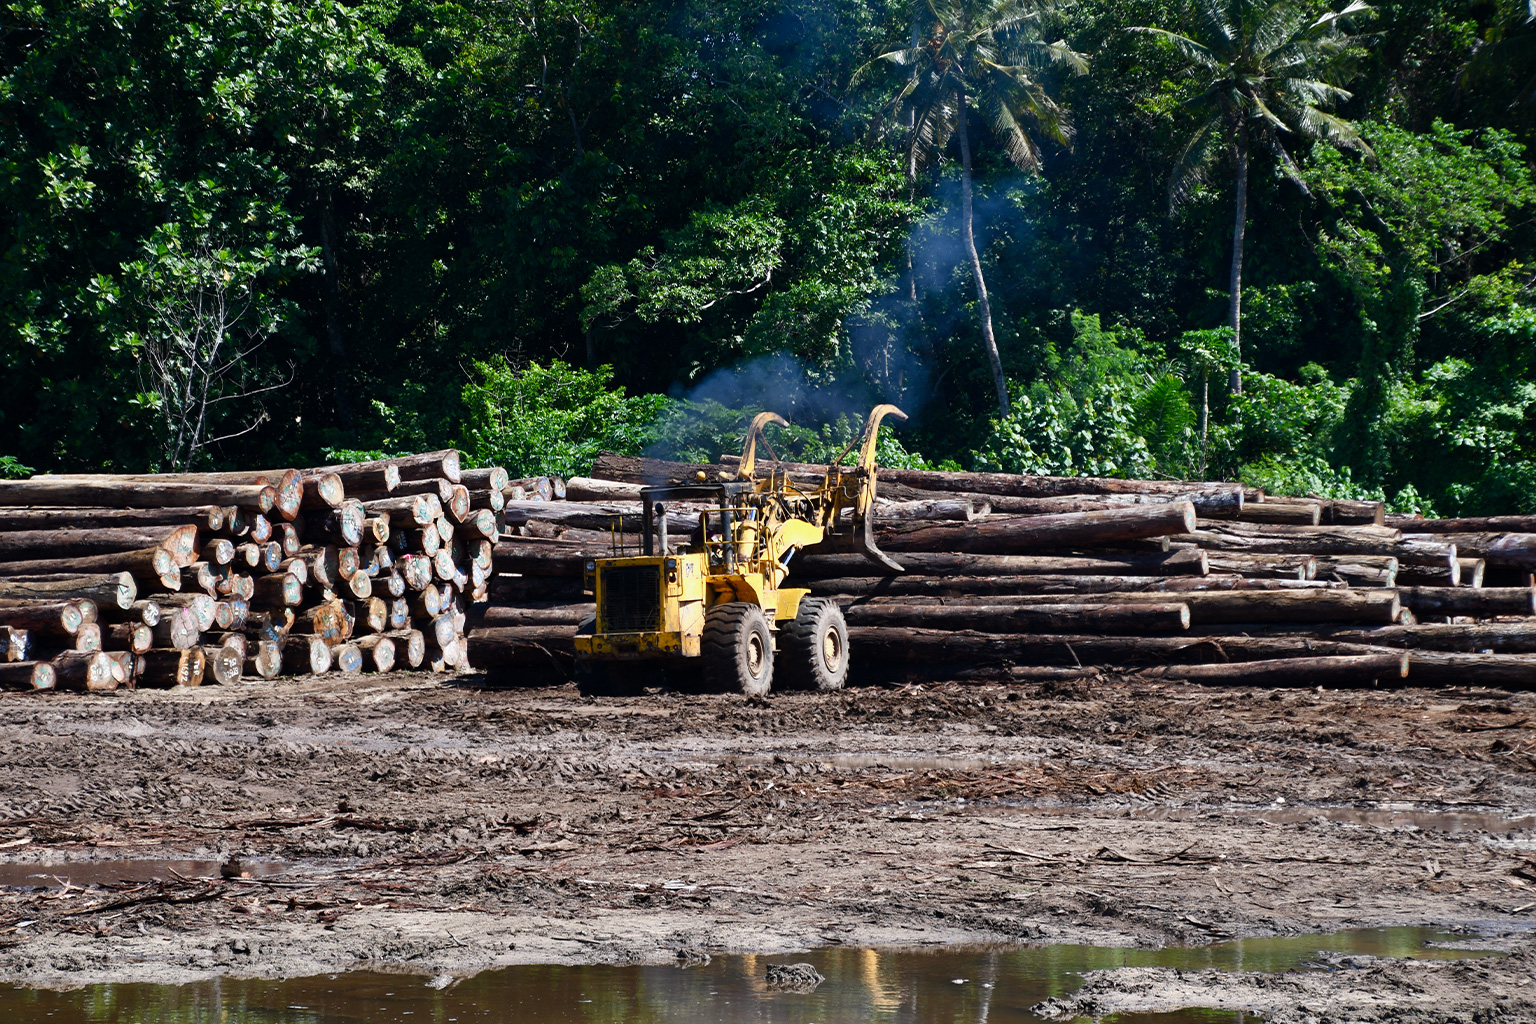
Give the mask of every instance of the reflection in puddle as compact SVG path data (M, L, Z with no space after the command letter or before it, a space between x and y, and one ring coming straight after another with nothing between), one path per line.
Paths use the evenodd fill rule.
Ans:
M1481 953L1426 947L1428 941L1459 938L1428 928L1397 928L1230 942L1206 947L1145 950L1076 946L936 950L825 949L783 956L721 956L700 967L520 966L488 971L456 983L417 976L361 972L277 981L220 979L183 986L99 985L61 993L0 986L0 1020L78 1024L315 1024L366 1021L376 1024L408 1024L489 1021L535 1024L651 1024L700 1021L723 1024L851 1024L856 1021L901 1024L1010 1024L1034 1020L1027 1008L1048 997L1068 994L1078 986L1080 972L1124 966L1280 971L1304 967L1321 952L1456 959ZM769 963L809 962L827 979L813 992L772 991L763 980ZM1137 1021L1183 1024L1252 1020L1234 1011L1190 1010L1141 1018L1121 1017L1121 1024Z
M246 860L235 862L223 862L215 860L190 860L125 859L117 860L61 862L57 863L0 863L0 887L62 888L66 885L80 887L95 885L107 886L122 882L169 881L177 878L266 877L281 873L290 866L284 862L268 860Z

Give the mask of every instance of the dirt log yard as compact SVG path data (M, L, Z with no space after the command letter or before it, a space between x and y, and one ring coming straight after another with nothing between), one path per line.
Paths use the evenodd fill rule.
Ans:
M400 675L9 700L0 703L0 866L153 858L239 862L259 877L0 890L0 976L42 986L120 980L179 982L221 973L296 976L367 966L464 974L506 963L665 962L699 953L955 943L1201 944L1229 938L1408 924L1467 925L1499 939L1514 956L1458 967L1457 998L1512 1020L1536 1015L1523 922L1536 908L1536 819L1518 817L1536 804L1532 695L1479 689L1346 690L1217 688L1120 680L854 688L837 694L786 693L764 700L656 692L631 698L585 698L572 687L487 690L476 677Z

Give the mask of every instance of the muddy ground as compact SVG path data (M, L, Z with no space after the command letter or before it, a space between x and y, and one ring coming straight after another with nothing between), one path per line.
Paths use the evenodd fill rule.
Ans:
M520 962L661 962L708 952L979 942L1153 945L1397 924L1477 924L1516 952L1458 974L1454 991L1480 1019L1536 1019L1526 918L1536 915L1536 817L1536 773L1536 696L1470 689L1379 691L1213 689L1121 680L1034 685L951 684L775 696L763 703L720 694L587 699L571 688L483 689L479 679L398 675L164 692L0 697L0 856L5 863L156 858L294 862L275 876L42 889L0 888L0 979L54 986L127 979L177 982L215 974L302 975L384 964L431 975ZM1125 1009L1156 1007L1157 976L1143 973L1084 995L1102 1013L1114 992L1141 993ZM1377 1009L1409 1004L1414 984L1381 970Z

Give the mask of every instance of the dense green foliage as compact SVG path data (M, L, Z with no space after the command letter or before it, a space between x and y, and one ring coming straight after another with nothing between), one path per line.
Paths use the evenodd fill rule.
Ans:
M1516 1L1388 0L1371 9L1285 0L1088 0L1061 6L982 0L910 7L892 0L516 0L512 3L306 0L17 0L0 9L0 238L0 472L269 464L451 445L519 472L583 470L599 448L703 458L734 446L751 411L774 407L797 425L770 436L782 455L825 458L841 448L870 404L888 399L914 415L882 457L1041 472L1241 478L1279 491L1382 496L1399 507L1459 513L1536 510L1536 181L1536 24ZM968 65L961 104L935 22L957 11L985 26L962 50ZM1239 348L1230 327L1236 157L1247 161ZM1282 89L1223 106L1212 83L1254 81L1260 58L1297 71ZM991 331L1012 405L1000 419L986 332ZM1222 57L1220 18L1254 39ZM966 118L971 175L961 175L960 118ZM973 186L972 217L962 217L962 183Z

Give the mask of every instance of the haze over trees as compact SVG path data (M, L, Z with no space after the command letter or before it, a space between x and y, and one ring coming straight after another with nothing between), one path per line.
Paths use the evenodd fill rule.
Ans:
M599 446L705 458L765 405L792 417L782 453L814 457L840 448L852 415L886 399L914 414L884 457L1019 471L1238 478L1282 492L1383 496L1397 508L1456 513L1536 511L1536 197L1530 153L1536 121L1536 27L1524 2L1211 0L881 2L877 0L522 0L512 3L76 0L0 10L0 350L0 471L256 466L455 445L519 471L574 471Z

